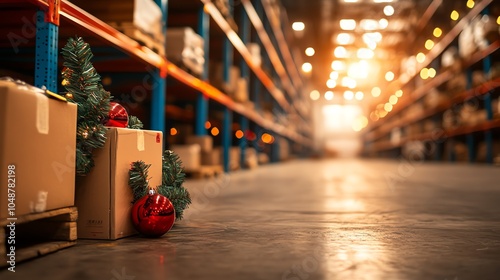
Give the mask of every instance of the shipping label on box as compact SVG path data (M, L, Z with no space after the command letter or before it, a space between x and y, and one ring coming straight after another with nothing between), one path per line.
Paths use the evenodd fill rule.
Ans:
M162 133L158 131L137 130L122 128L108 128L106 145L102 148L94 151L95 168L86 176L77 178L76 191L76 205L79 211L78 238L105 239L116 239L132 235L136 233L131 221L131 212L133 197L132 191L128 183L129 177L128 173L132 162L141 160L152 165L149 169L149 186L155 188L161 184L162 170Z
M75 161L77 105L49 98L39 89L26 85L21 85L11 81L0 81L0 165L5 182L0 185L0 197L1 201L0 218L16 217L35 212L41 212L74 205ZM12 203L12 212L7 208L9 192L15 194L15 199Z

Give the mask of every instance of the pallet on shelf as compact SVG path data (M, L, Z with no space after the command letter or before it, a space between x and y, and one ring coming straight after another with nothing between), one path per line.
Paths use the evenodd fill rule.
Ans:
M185 171L188 177L195 178L195 179L208 178L212 178L216 176L220 175L223 173L223 169L221 165L201 165L199 169L195 170L187 170Z
M17 263L45 255L75 245L77 237L77 223L78 213L76 207L66 207L54 210L24 215L19 217L15 220L5 220L0 222L0 267L8 266L9 257L7 255L10 251L10 246L15 246L15 262ZM14 236L15 244L10 244L7 237ZM15 228L7 227L11 222L15 222Z
M108 24L112 27L123 33L127 36L137 41L140 45L145 46L155 52L164 58L166 54L165 49L165 45L163 40L156 40L154 36L144 31L137 27L131 22L109 22Z

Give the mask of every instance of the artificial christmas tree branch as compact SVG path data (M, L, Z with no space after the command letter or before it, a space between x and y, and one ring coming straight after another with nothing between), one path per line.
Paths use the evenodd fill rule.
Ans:
M131 170L130 168L129 173L129 185L132 189L133 194L134 198L133 203L134 203L138 200L144 196L148 194L148 187L149 183L148 172L151 164L147 164L142 161L132 162Z

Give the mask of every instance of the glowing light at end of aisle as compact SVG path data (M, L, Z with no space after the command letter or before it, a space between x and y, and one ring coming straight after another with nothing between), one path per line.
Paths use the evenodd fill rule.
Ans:
M398 101L398 97L394 95L391 95L389 99L389 103L393 105L395 105Z
M368 48L359 48L357 52L357 57L361 59L368 59L373 58L374 54L373 50L372 50Z
M330 100L329 101L333 99L334 95L335 94L331 91L327 91L327 93L326 91L324 97L326 100Z
M379 28L382 29L386 29L388 27L388 23L389 24L387 19L383 18L379 20Z
M312 71L312 67L311 63L307 62L303 63L302 67L302 71L306 73L310 73Z
M334 52L334 56L338 58L346 58L347 56L347 51L344 46L339 46L335 48Z
M383 11L386 16L392 16L394 13L394 8L390 5L388 5L384 7Z
M332 71L330 74L330 79L335 80L337 80L339 76L338 72Z
M429 78L429 72L427 68L422 68L424 69L421 69L420 73L420 77L424 80Z
M362 100L364 97L364 93L360 91L359 91L355 93L355 98L358 100Z
M390 81L389 82L393 80L395 76L393 72L392 71L388 71L385 75L385 77L386 81Z
M243 138L244 134L242 130L238 130L235 132L235 136L238 140L239 139Z
M353 19L341 19L340 22L340 28L344 30L354 30L356 27L356 21Z
M171 128L170 131L170 135L174 136L177 135L178 132L176 128Z
M433 31L433 35L437 38L439 38L442 34L442 30L438 27L436 27Z
M354 42L354 38L351 34L345 33L339 33L336 38L337 43L341 45L345 45L352 44Z
M373 97L377 97L380 96L381 92L381 89L378 87L373 87L371 91L371 93Z
M262 142L268 144L272 144L274 141L274 137L271 135L267 133L263 133L265 134L262 134L261 138Z
M436 75L437 74L435 69L433 68L429 68L428 71L428 75L430 78L434 78Z
M294 22L292 25L292 29L296 31L303 31L305 28L305 24L302 22Z
M472 9L474 7L475 3L473 0L468 0L466 4L468 8Z
M335 88L337 85L336 81L332 79L328 79L330 80L327 80L326 85L328 88Z
M346 66L344 62L342 61L340 61L336 60L332 62L331 66L333 70L338 71L342 71L346 69Z
M403 91L402 90L398 90L395 92L395 96L399 98L403 96Z
M354 96L354 93L351 91L345 91L343 97L344 95L344 99L348 100L352 100Z
M213 127L211 130L211 134L214 136L217 136L219 133L219 129L217 127Z
M425 43L425 47L427 50L431 50L434 46L434 42L432 40L428 39L428 41L427 39Z
M308 56L312 56L316 53L315 52L314 48L310 47L308 47L307 49L306 47L305 54Z
M424 53L420 52L416 55L416 59L418 63L422 63L424 62L426 57Z
M385 111L388 112L392 111L393 107L393 105L389 103L385 103L384 108Z
M450 15L450 18L455 21L458 20L459 16L459 13L455 10L453 10Z
M315 100L314 101L319 99L320 98L320 94L319 91L315 90L314 90L310 92L310 96L311 100Z
M205 124L205 129L210 129L211 125L210 121L206 121Z

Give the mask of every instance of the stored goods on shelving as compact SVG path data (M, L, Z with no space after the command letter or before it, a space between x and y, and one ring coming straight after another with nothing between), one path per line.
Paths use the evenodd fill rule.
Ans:
M166 46L167 58L175 64L186 68L194 74L200 76L203 72L205 61L204 45L205 43L203 38L199 35L190 27L183 27L173 28L171 27L167 29L167 39Z
M188 145L175 145L171 147L172 151L177 154L182 162L183 169L187 172L191 172L199 170L201 166L201 148L199 144L190 144Z
M41 212L74 205L75 189L75 167L76 133L77 105L48 97L43 90L21 82L15 82L10 79L2 79L0 85L0 165L7 178L0 186L2 203L3 207L0 211L0 218L4 219L10 216L19 216L37 212ZM8 205L11 192L15 194L15 202L12 207Z
M201 136L195 135L191 135L186 138L186 144L189 145L194 144L198 144L203 152L207 152L212 150L213 148L213 140L212 136L206 135Z

